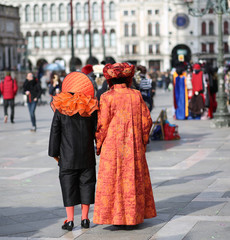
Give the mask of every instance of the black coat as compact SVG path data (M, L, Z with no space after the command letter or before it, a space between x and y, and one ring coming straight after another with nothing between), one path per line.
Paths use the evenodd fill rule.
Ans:
M100 98L102 94L108 90L108 87L107 80L104 80L103 85L102 83L102 88L98 90L96 96L98 100L99 102L100 100Z
M95 166L96 164L94 146L94 142L95 134L97 126L97 111L92 113L91 117L82 117L78 113L72 116L63 115L56 109L53 119L51 127L49 143L49 150L48 154L52 157L60 157L59 164L58 164L61 168L68 169L77 169L90 168Z
M31 100L32 102L34 98L35 98L39 99L41 95L42 91L41 87L39 82L38 82L34 79L30 81L26 79L23 85L23 89L24 95L26 91L30 91L31 96ZM30 99L28 95L27 98L27 102L30 102Z

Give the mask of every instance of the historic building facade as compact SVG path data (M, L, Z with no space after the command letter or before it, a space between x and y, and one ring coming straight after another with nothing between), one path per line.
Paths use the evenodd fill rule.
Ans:
M180 61L197 61L201 59L207 60L216 66L218 35L217 16L210 12L204 16L197 18L189 16L187 7L184 0L106 0L104 5L105 41L105 49L106 57L112 58L116 61L128 61L137 64L143 64L149 67L164 71L174 66ZM70 13L70 1L55 0L42 0L38 1L28 0L5 0L4 3L13 4L20 7L21 29L23 35L27 40L27 51L28 59L34 68L41 62L45 61L49 63L56 61L63 63L68 69L70 64L71 54ZM75 63L79 68L87 63L89 56L89 34L88 21L90 8L91 26L92 54L96 62L101 62L103 59L102 26L101 7L102 0L73 0L74 40ZM230 27L230 19L227 15L223 17L224 46L225 58L230 59L229 47L228 42ZM200 1L201 8L205 8L205 1Z
M22 60L21 55L21 46L23 43L23 41L20 30L20 24L19 20L20 20L18 7L14 7L10 6L0 5L0 71L3 70L17 69L18 65Z

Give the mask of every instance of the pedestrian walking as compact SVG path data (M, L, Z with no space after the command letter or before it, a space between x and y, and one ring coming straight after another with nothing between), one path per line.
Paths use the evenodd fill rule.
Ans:
M96 135L97 149L97 155L100 155L100 161L97 184L93 221L97 224L130 225L136 225L142 223L144 219L156 217L156 212L147 162L145 156L146 146L149 139L149 133L152 123L150 113L139 91L130 88L135 69L135 66L125 63L106 64L103 70L104 75L111 89L101 96L98 117L98 123Z
M94 203L96 176L95 168L96 162L95 158L94 143L97 121L97 115L98 103L94 95L94 88L92 82L85 74L78 72L72 72L65 77L62 86L62 92L54 97L51 106L54 111L54 115L51 127L49 143L49 156L54 157L58 162L60 168L59 172L59 176L62 192L64 207L66 208L67 218L61 228L70 231L74 228L74 206L80 204L81 204L82 213L81 226L84 228L89 228L90 222L88 218L89 206Z
M14 115L15 101L15 97L17 93L18 88L17 83L15 79L12 79L10 72L7 72L5 77L3 81L0 84L0 90L3 97L4 111L4 122L7 123L8 117L8 109L9 105L11 109L11 113L10 117L11 123L14 123Z
M36 127L37 129L36 122L35 112L38 100L40 98L42 91L41 87L39 83L34 77L32 73L28 73L27 76L27 77L23 85L23 91L24 93L27 97L27 104L29 111L30 116L32 125L31 131L34 132L36 132Z
M153 107L153 83L151 78L148 78L146 77L147 71L146 67L141 65L138 65L137 67L137 71L140 71L140 79L141 77L140 84L140 91L142 96L148 107L150 111L150 113Z

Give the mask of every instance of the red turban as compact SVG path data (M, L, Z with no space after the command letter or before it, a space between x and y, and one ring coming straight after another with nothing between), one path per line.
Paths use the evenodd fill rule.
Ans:
M127 79L126 83L128 87L130 87L132 83L132 79L134 75L135 71L135 66L127 63L118 63L112 64L108 63L110 64L106 64L103 70L103 73L110 87L112 86L111 79L127 78L125 79Z

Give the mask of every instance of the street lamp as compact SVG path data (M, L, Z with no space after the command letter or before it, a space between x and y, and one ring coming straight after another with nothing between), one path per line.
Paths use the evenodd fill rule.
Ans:
M105 62L106 57L105 42L105 25L104 10L104 0L102 0L101 4L101 8L102 24L102 38L103 54L103 58Z
M72 0L70 0L70 18L71 34L71 56L70 67L70 71L72 72L76 70L75 62L74 51L74 38L73 27L74 29L73 24L74 26L73 17L73 9Z
M88 26L89 40L89 61L91 64L92 58L92 47L91 32L91 19L90 6L91 8L90 4L90 0L88 0Z
M206 14L211 9L212 9L214 13L218 15L218 91L217 100L218 104L216 113L214 114L214 118L211 124L211 127L229 127L230 125L230 115L228 111L227 104L227 96L225 92L224 73L224 68L223 45L223 40L222 19L222 15L228 13L230 13L230 0L207 0L206 6L203 10L199 6L200 2L199 0L196 4L191 0L185 0L186 5L187 3L189 14L194 17L200 17ZM197 5L192 8L193 4Z

